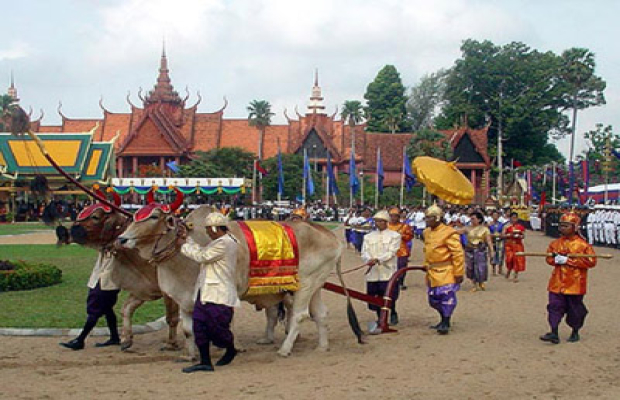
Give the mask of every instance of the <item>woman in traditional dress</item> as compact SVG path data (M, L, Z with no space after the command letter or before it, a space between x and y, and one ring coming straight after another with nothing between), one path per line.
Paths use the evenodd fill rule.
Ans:
M473 287L472 291L485 290L485 283L488 277L488 252L492 260L495 256L489 228L483 225L484 217L481 212L475 212L471 214L471 226L466 228L466 243L464 247L465 251L466 274L468 279L472 281Z
M499 219L500 215L499 211L495 210L492 214L492 220L489 224L489 228L492 238L494 252L495 256L491 259L491 263L494 277L498 272L501 276L503 273L504 242L503 240L502 233L504 225Z
M504 226L502 236L505 240L506 268L507 268L506 279L509 279L511 272L514 272L514 282L518 283L518 273L525 271L526 265L524 256L517 256L516 253L525 251L523 241L525 234L525 227L519 223L518 215L515 211L510 214L510 222Z

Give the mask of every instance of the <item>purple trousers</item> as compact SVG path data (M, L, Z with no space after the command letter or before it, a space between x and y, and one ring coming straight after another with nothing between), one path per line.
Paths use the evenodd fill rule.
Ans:
M465 252L466 274L468 279L470 279L477 283L482 283L487 281L488 277L488 273L487 254L486 247L482 248L467 249Z
M368 282L366 283L368 295L377 296L383 298L387 289L388 283L390 281L376 281L374 282ZM393 286L392 297L392 310L395 310L395 305L400 293L399 285L397 284ZM381 307L368 303L368 309L375 311L380 311Z
M230 329L230 326L234 312L233 308L225 305L210 303L208 302L204 304L200 301L200 292L196 300L193 312L193 330L196 346L201 347L206 346L212 343L216 346L222 348L228 348L234 346L234 336Z
M549 302L547 307L548 313L548 320L550 327L554 330L558 328L562 319L566 314L566 322L573 330L579 330L583 325L588 311L583 302L583 295L568 295L549 292Z
M429 305L440 313L443 317L450 317L457 305L457 300L456 293L460 288L460 284L454 283L441 286L428 288L428 295Z
M101 290L99 281L95 288L89 289L86 310L88 315L97 318L97 319L109 313L114 313L113 309L117 301L120 290Z

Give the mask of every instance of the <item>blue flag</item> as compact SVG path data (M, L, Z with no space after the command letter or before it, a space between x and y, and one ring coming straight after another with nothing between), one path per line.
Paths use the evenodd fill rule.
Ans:
M415 176L412 172L411 168L411 164L405 150L403 157L403 170L405 185L407 191L411 191L416 182Z
M612 149L611 152L616 158L620 159L620 152L616 151L618 150Z
M355 154L353 149L352 149L350 158L349 171L349 179L350 187L354 195L358 192L360 184L357 175L356 171Z
M383 193L383 189L384 173L383 164L381 156L381 152L380 148L378 148L377 157L377 188L379 193L381 194Z
M171 161L167 163L166 164L166 165L172 172L177 173L179 172L179 167L176 163L176 161Z
M305 179L306 183L307 196L312 196L314 193L314 185L312 175L308 158L306 152L304 152L304 159L303 178Z
M283 169L281 152L279 146L278 149L278 153L277 157L278 167L277 165L278 171L278 179L277 181L278 185L277 190L277 192L281 197L284 193L284 180Z
M339 193L339 189L337 185L336 179L334 175L332 166L330 153L328 151L327 158L327 174L329 181L329 185L328 189L329 191L328 195L331 194L338 195Z

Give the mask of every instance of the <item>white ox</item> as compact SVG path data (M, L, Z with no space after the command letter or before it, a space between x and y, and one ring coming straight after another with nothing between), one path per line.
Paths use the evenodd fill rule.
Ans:
M119 244L124 247L138 249L141 256L156 263L158 267L158 278L161 290L179 304L184 332L189 342L188 346L191 358L196 354L192 329L192 313L195 301L193 294L200 267L198 263L182 255L173 245L177 236L178 219L156 208L148 218L139 222L134 221L119 238ZM292 304L287 336L277 353L282 356L289 356L299 332L299 324L310 316L316 324L318 331L318 349L326 351L329 347L327 323L327 310L321 298L321 290L330 273L340 262L342 245L333 233L321 226L304 222L289 222L294 233L299 247L299 290L292 294ZM285 294L273 295L247 296L249 273L249 251L245 237L237 223L230 223L230 231L239 242L236 282L239 297L243 300L262 308L274 310L276 305L284 299ZM209 206L202 206L191 213L185 220L186 226L191 227L189 234L196 242L205 245L208 241L204 224L205 218L213 209ZM267 312L269 321L266 331L266 337L259 342L268 343L273 342L273 329L275 325L275 312ZM162 260L155 255L168 253Z

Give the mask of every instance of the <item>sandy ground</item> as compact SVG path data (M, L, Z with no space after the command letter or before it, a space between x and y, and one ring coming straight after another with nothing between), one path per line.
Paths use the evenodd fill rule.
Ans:
M324 298L329 308L331 352L316 352L316 330L311 322L304 323L301 335L289 359L276 356L277 345L260 346L253 342L261 336L264 324L263 316L246 305L238 314L236 337L248 349L229 366L220 368L214 373L183 374L176 353L159 352L159 347L165 336L164 331L136 337L133 352L122 353L116 349L95 349L91 338L85 351L76 352L58 347L59 338L0 337L0 399L92 399L184 398L197 397L231 399L432 399L451 398L476 399L620 399L620 340L618 336L618 290L620 253L616 250L596 249L615 254L615 260L602 262L592 271L586 303L591 310L579 344L565 343L570 330L564 325L561 331L563 342L559 345L544 344L537 337L546 332L546 285L551 270L542 259L529 259L526 272L517 285L500 277L490 277L487 292L470 293L468 282L459 294L459 305L454 316L454 329L450 335L440 336L427 327L436 320L436 313L428 307L421 273L412 273L407 279L410 289L403 293L398 305L401 318L399 333L370 337L367 345L357 344L347 324L344 297L324 291ZM526 240L527 250L543 252L550 239L539 233L530 232ZM347 283L356 288L364 287L362 273L347 275ZM360 264L358 256L348 249L344 257L345 268ZM356 301L358 314L364 326L372 317L363 304ZM416 241L413 262L421 261L421 245ZM282 340L284 330L280 327L276 339Z
M9 244L7 245L16 244L56 244L57 241L54 229L48 231L44 231L26 234L10 235L6 235L0 236L0 244Z

